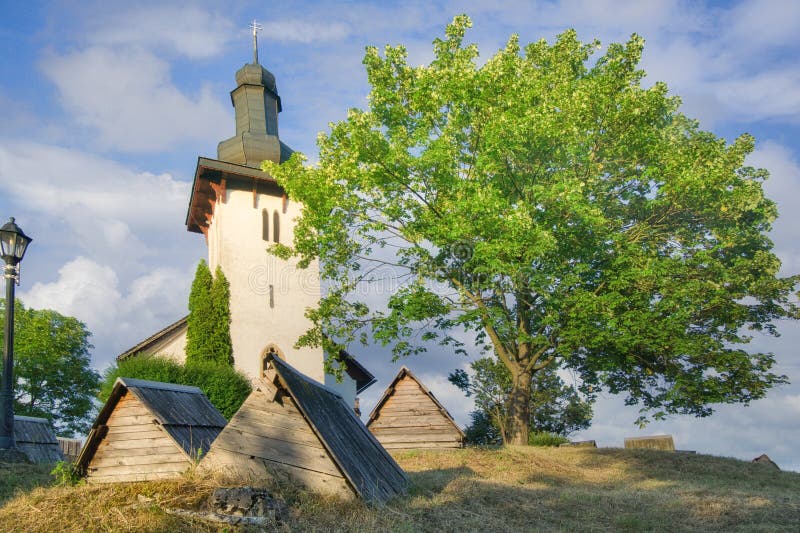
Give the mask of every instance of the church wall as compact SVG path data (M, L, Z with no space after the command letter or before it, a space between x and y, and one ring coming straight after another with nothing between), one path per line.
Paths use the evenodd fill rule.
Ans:
M294 261L284 261L268 254L266 250L273 242L274 212L278 211L281 243L291 243L293 239L293 220L300 216L300 205L289 201L284 214L283 197L257 193L254 207L252 182L228 183L224 201L217 201L212 222L208 231L209 263L212 273L219 264L230 282L231 296L231 329L235 366L250 377L260 376L262 355L268 346L275 345L292 366L317 381L324 383L322 350L309 348L295 349L294 345L300 335L312 325L304 316L306 308L317 306L320 295L318 264L313 264L307 269L296 269ZM262 209L269 212L269 242L262 239Z
M147 354L164 356L182 363L185 361L186 335L186 329L184 327L173 335L160 341L156 344L146 350Z

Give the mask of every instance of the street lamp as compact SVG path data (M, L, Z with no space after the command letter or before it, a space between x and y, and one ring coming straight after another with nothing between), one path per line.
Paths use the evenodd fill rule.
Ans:
M4 353L3 360L2 380L0 382L0 450L12 450L16 448L13 427L14 423L13 400L13 336L14 314L14 293L15 285L19 280L19 265L31 240L15 223L13 216L0 230L0 255L5 262L4 276L6 280Z

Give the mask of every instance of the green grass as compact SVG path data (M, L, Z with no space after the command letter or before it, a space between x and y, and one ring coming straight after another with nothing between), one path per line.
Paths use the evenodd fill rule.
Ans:
M292 487L272 487L289 504L290 515L277 530L300 531L633 531L796 531L800 518L800 475L727 458L643 450L552 448L517 448L403 452L396 457L414 483L408 495L390 502L385 508L372 508L359 501L346 501L311 494ZM190 475L178 481L105 486L33 488L30 480L16 488L13 496L6 487L0 497L5 502L0 509L0 531L216 531L224 528L200 522L189 522L161 512L162 507L200 508L216 483ZM138 494L153 498L153 504L141 505Z
M528 440L528 445L533 446L558 446L570 442L569 439L561 435L547 432L530 432Z

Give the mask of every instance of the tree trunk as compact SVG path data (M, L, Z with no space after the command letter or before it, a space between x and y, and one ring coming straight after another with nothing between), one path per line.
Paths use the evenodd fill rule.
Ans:
M531 384L532 374L529 372L514 372L512 389L508 399L508 425L504 437L506 444L517 445L527 445L530 419L530 408Z

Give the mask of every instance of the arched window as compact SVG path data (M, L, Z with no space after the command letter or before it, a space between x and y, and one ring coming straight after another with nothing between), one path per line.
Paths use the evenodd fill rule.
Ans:
M279 218L279 214L276 209L273 214L273 240L276 244L280 242L279 236L280 232L279 223L280 225Z
M267 209L262 209L262 239L265 241L269 241L269 214Z
M284 356L282 352L278 347L273 344L269 344L262 354L262 375L267 371L268 367L268 361L275 357L280 358L285 360Z

